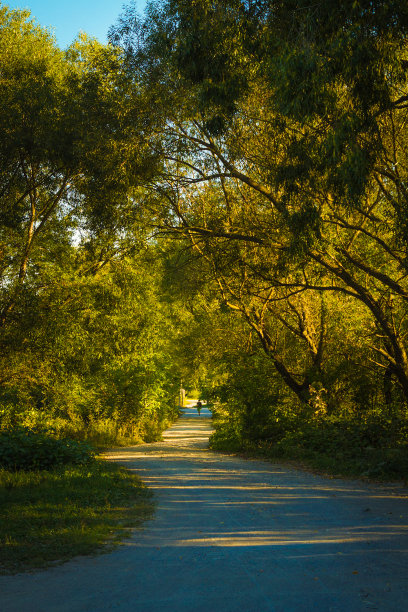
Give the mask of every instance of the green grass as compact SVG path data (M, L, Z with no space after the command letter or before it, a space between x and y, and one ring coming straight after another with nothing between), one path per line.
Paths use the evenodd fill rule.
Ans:
M38 568L65 561L77 555L85 555L112 548L128 535L130 527L139 525L153 513L152 495L137 477L116 464L98 460L89 466L69 466L53 471L10 472L0 469L0 573L7 574Z

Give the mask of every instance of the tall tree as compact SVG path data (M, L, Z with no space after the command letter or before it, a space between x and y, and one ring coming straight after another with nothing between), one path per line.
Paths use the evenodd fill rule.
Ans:
M1 271L3 279L0 312L0 325L4 325L17 304L30 271L30 263L35 253L40 253L42 240L51 228L69 219L71 234L79 218L84 216L108 220L113 210L119 219L117 207L128 200L128 189L136 185L154 163L143 142L140 125L143 120L139 98L121 67L122 61L120 52L83 37L65 53L60 51L49 34L30 20L28 12L10 11L3 7L0 13L2 94L0 113L1 207ZM122 101L127 97L132 97L132 103L125 106Z
M152 239L145 245L151 233L143 208L143 194L139 186L150 179L158 162L157 154L147 143L150 121L143 92L124 68L123 52L82 36L65 52L60 51L47 31L37 26L28 13L0 8L0 69L2 84L0 112L0 420L10 422L60 419L84 426L105 419L108 427L146 434L160 430L158 425L174 415L175 384L179 385L179 374L170 362L171 322L160 296L161 274L160 256Z
M274 291L295 291L337 295L347 309L349 302L364 306L367 316L367 329L387 381L393 376L408 400L408 366L406 346L406 242L404 236L406 203L405 184L406 167L404 140L407 106L406 40L407 12L405 3L334 2L312 6L306 3L181 1L151 3L146 22L115 31L134 61L137 77L155 92L169 90L171 106L159 105L163 114L162 151L166 171L156 183L157 202L168 203L171 213L164 217L169 230L218 246L218 259L225 253L224 242L244 244L236 258L257 282L252 294L265 301L264 289L269 282ZM206 182L219 192L219 204L211 206L198 203ZM265 266L254 265L253 253L257 248ZM299 330L286 318L284 326L296 336ZM258 329L262 344L268 342L265 328Z

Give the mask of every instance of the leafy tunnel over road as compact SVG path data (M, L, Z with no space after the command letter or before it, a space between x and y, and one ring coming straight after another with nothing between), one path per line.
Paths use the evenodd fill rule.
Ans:
M211 426L210 414L205 407L199 417L191 404L176 424L165 433L163 442L116 450L107 456L137 472L156 495L157 507L155 516L142 530L137 529L123 547L108 555L79 559L44 572L0 578L0 609L6 611L43 611L118 610L219 612L258 611L365 610L404 611L408 597L408 491L392 485L380 485L326 478L279 465L227 456L207 450Z

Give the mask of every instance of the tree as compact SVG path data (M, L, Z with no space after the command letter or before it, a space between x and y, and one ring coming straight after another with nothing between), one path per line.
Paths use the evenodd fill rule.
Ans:
M167 230L193 238L197 247L205 243L227 265L232 251L247 275L246 282L266 313L265 286L273 286L274 296L302 292L337 296L347 309L350 300L366 309L366 334L379 357L375 361L388 380L394 376L407 401L408 395L405 313L406 290L406 246L404 236L406 202L405 185L406 163L402 143L405 135L407 88L405 48L407 15L405 3L333 3L311 7L301 3L243 2L171 1L152 5L146 22L137 28L137 46L133 46L131 28L123 39L141 81L148 87L159 74L160 78L154 89L171 90L172 106L163 112L162 154L166 164L160 181L156 181L157 202L171 209L164 216ZM219 194L218 203L204 205L206 182ZM261 341L271 347L264 327L246 312L252 326L256 323ZM280 315L280 323L296 336L300 331ZM173 105L180 91L184 91L183 104ZM255 250L265 265L254 264ZM296 379L293 390L305 383ZM322 305L323 296L311 300ZM234 282L242 277L236 272Z
M106 222L115 210L116 219L120 218L119 208L128 201L128 189L138 184L148 164L154 165L152 155L146 151L140 132L140 118L137 97L121 67L121 53L82 36L65 54L58 49L49 34L30 20L27 12L11 11L1 8L1 45L2 105L0 109L1 159L1 199L2 287L0 325L4 326L16 306L30 271L29 262L42 249L41 242L49 230L65 223L68 232L75 233L79 217ZM127 108L123 103L124 96L133 97Z
M0 274L0 344L1 348L0 415L3 423L39 422L86 430L91 424L105 423L108 428L142 436L156 434L165 421L175 415L175 383L180 376L169 362L171 329L165 305L160 303L160 257L153 266L155 244L145 245L151 233L144 214L140 186L153 175L158 156L145 144L150 120L141 90L125 70L123 53L82 36L65 52L58 50L52 37L32 20L27 12L0 9L0 70L2 77L2 99L0 103Z

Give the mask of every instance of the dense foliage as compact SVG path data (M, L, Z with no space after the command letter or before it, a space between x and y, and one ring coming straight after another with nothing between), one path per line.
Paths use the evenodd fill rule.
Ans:
M122 52L82 36L65 52L58 50L52 37L32 20L28 13L0 8L0 71L2 82L0 125L0 424L4 429L19 426L51 428L56 436L88 439L102 445L156 438L177 413L176 401L180 380L172 338L175 334L170 307L162 296L161 254L141 207L140 184L149 180L157 163L155 151L147 146L143 134L149 124L142 92L124 70Z
M180 378L214 400L219 429L212 443L225 448L273 447L275 454L323 453L404 465L407 444L408 350L408 110L407 2L333 1L315 4L271 0L157 0L149 3L144 19L129 5L111 31L111 44L105 47L83 36L64 53L24 13L1 10L1 416L4 425L45 422L62 431L110 440L123 434L152 439L174 412Z
M0 435L0 469L11 470L46 470L60 467L64 465L85 465L92 462L94 454L90 446L86 443L68 439L57 439L44 432L37 432L22 428L15 428L11 430L1 430Z
M206 312L216 295L223 312L213 325L224 325L230 330L217 350L206 356L213 393L225 418L215 440L229 439L235 448L262 442L280 448L324 446L324 440L335 438L338 449L345 448L344 437L354 441L355 458L359 448L405 448L408 392L407 321L407 176L406 139L408 98L407 43L408 14L405 2L329 2L321 3L258 1L167 0L150 4L144 20L138 20L130 7L112 31L112 40L127 51L129 69L158 103L156 112L161 118L161 154L165 163L150 188L150 206L161 215L163 226L195 253L186 269ZM241 337L235 346L235 333L241 324ZM205 280L204 287L196 282L198 276Z

